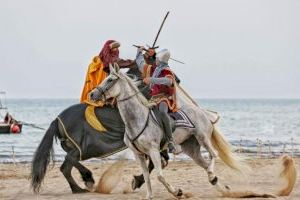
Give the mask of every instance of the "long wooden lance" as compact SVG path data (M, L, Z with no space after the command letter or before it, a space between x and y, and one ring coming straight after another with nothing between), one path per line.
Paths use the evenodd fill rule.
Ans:
M158 33L157 33L154 41L152 47L149 48L154 49L160 48L158 47L160 46L155 46L158 38L165 22L170 12L171 11L168 11L163 20L160 26ZM185 64L185 63L176 59L172 58L169 58L172 60L179 63L184 64ZM135 47L139 48L142 46L136 45L132 45ZM144 48L143 50L146 50L144 51L149 52L148 50Z
M182 88L179 84L176 85L183 93L195 106L199 107L199 106L195 100Z

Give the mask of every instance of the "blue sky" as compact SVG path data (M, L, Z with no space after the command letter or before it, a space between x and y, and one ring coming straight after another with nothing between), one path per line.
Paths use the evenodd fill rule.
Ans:
M130 0L126 1L100 1L96 0L80 1L37 0L17 1L1 0L0 15L0 90L6 90L8 98L79 98L88 65L92 57L98 54L106 40L113 39L120 41L122 45L120 49L122 58L134 58L136 51L131 44L152 44L156 33L166 12L170 10L170 14L158 40L159 47L170 49L172 57L186 62L185 66L171 61L170 66L182 80L182 85L194 98L300 98L300 13L300 1L258 0L212 0L208 1L196 0L181 1L177 0L161 1L157 0L147 1Z

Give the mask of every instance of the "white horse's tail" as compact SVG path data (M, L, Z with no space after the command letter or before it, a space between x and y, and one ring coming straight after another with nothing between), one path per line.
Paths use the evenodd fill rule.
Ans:
M282 162L283 168L280 174L281 178L285 179L286 183L279 191L271 193L263 193L247 190L234 191L232 190L225 190L221 188L218 190L222 193L223 197L238 198L250 198L257 197L270 198L274 198L278 196L289 196L293 189L296 181L297 175L296 166L295 168L294 160L290 157L286 155L282 157Z
M247 171L249 171L249 167L246 164L239 161L238 157L232 151L231 145L226 141L222 135L214 125L213 133L212 134L211 141L213 146L218 152L219 157L223 160L223 162L231 168L244 174Z

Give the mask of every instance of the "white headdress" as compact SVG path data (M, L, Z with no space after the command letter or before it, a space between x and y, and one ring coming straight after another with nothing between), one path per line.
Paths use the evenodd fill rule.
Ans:
M170 54L169 50L165 49L162 50L157 53L157 59L161 62L168 63L168 62L170 58Z

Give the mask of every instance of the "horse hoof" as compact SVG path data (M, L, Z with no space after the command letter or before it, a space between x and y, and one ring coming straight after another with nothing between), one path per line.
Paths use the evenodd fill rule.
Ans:
M183 191L180 189L179 188L176 196L177 197L181 197L183 195Z
M169 161L167 161L163 158L161 159L162 163L161 161L162 165L163 170L166 166L167 168L168 162Z
M210 182L212 185L216 185L218 181L218 179L216 175Z
M135 178L134 178L131 183L132 190L134 191L136 188L136 183Z
M81 193L87 193L90 191L86 189L80 189L72 191L72 193L76 194Z
M227 185L225 185L225 187L227 190L231 190L231 188Z
M85 185L89 191L92 191L94 186L94 182L85 182Z
M140 185L139 179L135 178L137 177L135 175L134 177L131 184L132 191L136 190L136 189L140 188L141 184Z
M148 200L153 200L153 196L149 196L151 197L145 198Z

